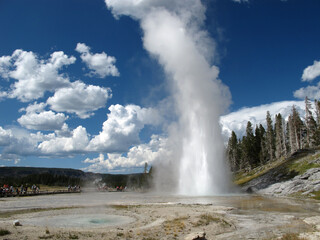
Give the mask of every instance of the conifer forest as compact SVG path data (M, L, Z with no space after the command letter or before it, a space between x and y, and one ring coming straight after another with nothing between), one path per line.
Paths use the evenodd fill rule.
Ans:
M245 135L240 139L233 130L228 141L227 150L227 155L230 167L232 172L247 171L278 159L288 157L295 153L305 149L315 148L320 145L320 101L316 100L315 99L313 107L310 100L306 96L305 101L305 116L300 116L294 105L288 118L284 119L280 113L276 114L273 122L269 110L266 114L266 127L261 124L254 127L250 121L247 122Z

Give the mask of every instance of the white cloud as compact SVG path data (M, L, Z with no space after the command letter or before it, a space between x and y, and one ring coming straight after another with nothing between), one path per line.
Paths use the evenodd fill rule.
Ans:
M10 69L9 71L9 69L11 65L11 56L4 56L0 57L0 76L4 78L9 78Z
M108 115L108 119L103 123L103 127L101 132L96 136L92 139L89 145L89 149L93 151L104 152L122 152L126 151L131 146L140 142L139 135L140 130L144 127L145 124L158 124L159 122L156 111L152 109L140 108L139 106L133 105L122 106L118 104L116 105L111 105L109 108L110 112Z
M50 139L39 144L39 148L42 154L50 156L51 155L65 155L78 153L99 152L104 152L108 153L117 152L126 152L129 148L131 146L140 142L139 133L145 124L160 124L157 111L150 108L144 108L134 105L123 106L119 105L111 105L109 108L110 112L108 115L108 119L104 122L102 131L90 140L89 135L84 127L80 126L71 132L70 132L66 123L61 131L56 131L56 135Z
M103 128L99 135L92 137L87 132L85 127L79 126L73 130L69 130L68 126L64 121L68 118L63 114L55 113L51 111L45 111L46 103L35 103L19 110L27 113L17 120L23 126L30 129L55 130L54 133L44 134L39 131L35 133L31 133L25 129L14 127L7 129L0 127L0 146L2 149L0 160L14 160L24 156L67 157L78 154L104 152L105 153L122 153L127 152L129 148L135 144L140 143L139 133L146 124L155 125L162 123L162 119L156 109L148 108L144 108L134 105L123 106L119 105L113 105L109 108L110 112L107 119L103 125ZM110 158L115 158L116 155L110 155Z
M140 142L139 133L145 124L159 124L160 122L157 118L158 115L155 109L148 108L144 108L134 105L123 106L119 105L113 105L109 107L110 112L108 115L108 119L104 122L102 131L91 139L85 128L80 126L70 132L66 123L61 131L57 131L55 136L50 135L50 139L42 141L38 147L42 154L47 156L76 154L77 153L102 152L111 153L116 152L120 152L122 153L128 151L129 147Z
M320 82L315 86L308 86L304 88L301 88L295 91L294 93L294 97L301 99L303 99L307 96L310 99L319 99L320 97Z
M1 127L0 126L0 141L3 145L3 147L0 160L15 161L21 157L22 156L37 156L38 154L37 146L38 142L36 135L33 135L24 129L13 127L7 130L6 130Z
M302 77L302 81L311 81L320 76L320 61L314 61L313 65L311 65L304 69Z
M4 92L0 91L0 100L2 100L2 99L7 97L8 96L7 92Z
M12 162L13 160L14 164L17 164L22 160L19 158L20 157L14 154L0 154L0 161L7 161ZM4 167L7 165L0 165L0 167Z
M11 130L7 130L3 129L0 125L0 146L4 146L9 145L11 140L13 137L12 131Z
M55 138L57 136L53 133L47 134L43 134L43 133L39 131L36 133L30 133L30 137L35 141L39 143L39 142L48 141Z
M37 113L44 111L44 110L47 105L44 103L43 102L41 103L34 102L33 104L29 104L26 108L23 108L19 109L19 112L23 112L24 111L28 113L30 113L39 112Z
M55 133L57 137L68 137L72 136L72 132L70 131L69 126L65 123L64 123L61 128L62 129L56 130L55 129Z
M38 147L38 148L43 155L55 156L56 155L64 155L80 153L85 153L86 151L87 146L89 142L89 136L85 128L81 126L78 126L77 128L73 130L71 136L69 137L56 137L46 141L41 142Z
M82 55L80 56L82 60L87 66L91 71L90 71L89 75L104 78L107 76L118 76L120 75L118 70L116 66L115 67L116 59L116 58L112 56L108 56L105 52L94 54L93 55L90 51L90 47L82 43L78 43L76 49L76 50Z
M167 139L153 134L149 143L143 144L138 145L131 148L125 156L121 154L107 154L106 157L101 153L97 158L91 159L88 158L82 162L90 164L88 167L84 168L84 170L95 172L104 172L116 169L117 168L122 168L143 167L146 162L150 165L157 161L161 161L162 159L166 159L170 153L167 148Z
M11 78L17 80L12 84L7 97L13 98L17 98L21 101L26 102L43 97L46 91L53 91L61 87L69 85L69 78L59 72L63 67L74 63L76 60L73 56L69 57L61 51L55 52L51 54L49 59L45 60L39 59L35 53L25 51L18 49L10 56L3 56L0 60L0 73L3 78Z
M110 88L104 88L97 86L91 85L87 85L82 82L77 81L72 83L67 87L58 89L53 96L48 99L47 102L51 107L52 110L59 112L63 112L74 113L81 118L87 118L93 115L95 110L105 107L108 99L112 97Z
M21 126L23 126L27 128L27 129L40 130L50 131L51 130L61 130L65 122L68 118L67 116L66 116L62 113L55 113L52 111L45 111L44 109L46 105L46 104L42 103L38 104L39 103L35 103L30 105L25 109L22 110L26 111L26 114L22 116L17 120Z
M274 120L274 115L280 113L283 118L287 118L291 114L292 106L295 105L302 118L304 115L304 101L284 101L282 102L277 102L269 104L253 107L249 107L243 108L235 112L230 113L221 117L220 120L224 137L226 140L230 136L232 131L234 131L238 137L242 137L245 133L248 120L250 121L254 127L257 125L261 124L265 126L266 120L266 115L267 111L269 111Z

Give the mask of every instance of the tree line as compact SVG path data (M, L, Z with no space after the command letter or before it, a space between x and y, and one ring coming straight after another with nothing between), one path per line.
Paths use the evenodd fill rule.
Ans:
M69 169L55 169L18 167L0 167L0 187L4 185L15 186L15 187L23 185L26 186L38 185L59 186L73 186L77 185L84 186L92 186L92 184L97 179L101 179L102 182L111 187L122 186L127 186L131 188L150 188L152 180L152 167L148 170L148 165L145 163L144 173L128 174L115 174L117 175L110 174L90 173L86 173L79 170Z
M257 125L254 130L252 124L249 120L246 127L246 133L240 140L233 130L228 141L227 150L227 155L230 166L232 172L236 172L240 171L249 170L280 158L289 156L302 149L313 148L320 145L320 101L315 100L314 118L312 105L310 100L306 96L305 101L305 111L304 122L295 107L296 106L292 106L291 113L286 121L280 113L275 115L275 123L273 123L269 110L266 114L266 128L261 124Z
M57 186L80 185L83 183L83 179L79 177L72 177L64 175L57 175L50 173L34 173L29 175L21 177L17 176L8 176L0 177L0 186L2 186L6 184L14 186L19 186L29 184L27 185L31 186L34 184L39 184L51 186Z

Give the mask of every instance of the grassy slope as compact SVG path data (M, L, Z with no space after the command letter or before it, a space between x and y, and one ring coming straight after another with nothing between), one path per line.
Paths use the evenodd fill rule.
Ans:
M281 181L289 180L297 175L300 175L304 173L309 169L314 168L320 168L320 151L308 150L296 154L286 159L282 158L275 161L259 167L255 168L248 172L243 172L237 173L234 177L234 183L241 186L248 183L252 180L264 175L272 171L273 172L279 175L283 175ZM316 199L320 200L320 191L313 193Z

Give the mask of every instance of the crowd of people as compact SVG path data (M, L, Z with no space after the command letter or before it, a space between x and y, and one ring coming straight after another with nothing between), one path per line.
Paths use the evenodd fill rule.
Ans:
M27 185L23 185L15 187L11 185L10 187L8 184L4 184L1 188L0 186L0 195L1 197L5 196L16 195L23 195L28 193L29 186ZM32 187L30 188L32 193L39 193L40 191L40 187L35 185L30 186Z
M110 187L106 185L100 185L100 186L98 185L97 187L98 191L109 191L113 192L115 191L122 192L127 190L127 186L123 187L123 186L118 187L120 186Z
M30 187L28 184L14 187L13 185L9 186L8 184L4 184L1 188L0 186L0 197L20 196L27 195L40 194L40 188L41 187L34 184ZM79 185L73 186L69 185L68 188L68 192L80 192L80 187ZM41 193L45 193L49 191L44 191L46 192L41 192Z
M74 192L81 191L80 185L77 185L73 186L69 185L68 188L68 192Z

